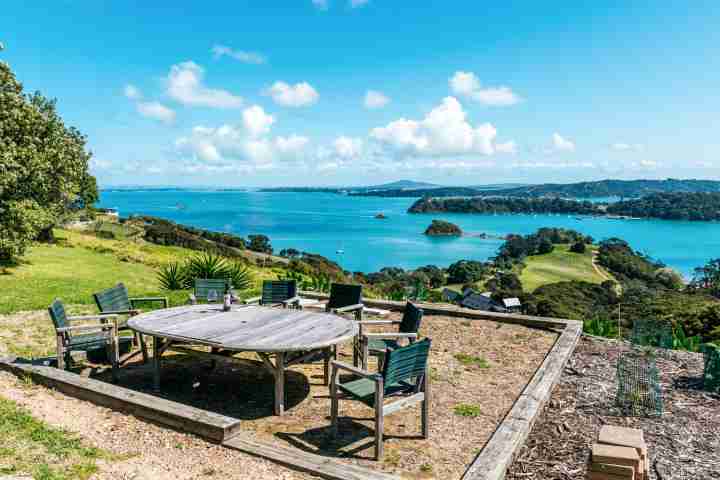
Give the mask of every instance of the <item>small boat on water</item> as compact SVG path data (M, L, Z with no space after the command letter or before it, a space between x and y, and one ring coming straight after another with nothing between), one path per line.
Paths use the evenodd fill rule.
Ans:
M337 251L336 249L336 254L344 254L344 250L342 249L338 249Z
M376 219L387 219L387 218L386 214L385 216L382 212L377 214L373 217Z

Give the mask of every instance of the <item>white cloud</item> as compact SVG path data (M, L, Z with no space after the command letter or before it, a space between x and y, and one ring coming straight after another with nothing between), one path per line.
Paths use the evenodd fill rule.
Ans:
M644 150L644 145L640 144L616 143L610 144L610 148L616 151L628 151L639 152Z
M124 88L124 94L128 99L135 100L142 98L142 94L138 88L131 84L127 84Z
M307 82L298 83L293 86L281 81L277 81L270 87L266 90L265 94L270 95L274 102L280 105L290 107L302 107L311 105L317 102L319 95L317 91Z
M563 137L556 132L552 135L553 146L555 150L559 151L574 152L576 147L575 143Z
M139 102L137 105L137 109L140 114L145 117L157 120L166 124L171 124L175 121L176 115L175 111L156 101L151 101L149 102Z
M359 8L366 5L370 1L368 0L349 0L349 4L351 8Z
M259 53L255 52L236 50L224 45L214 45L212 48L213 57L216 59L226 56L247 64L265 64L267 61L266 57Z
M501 153L513 154L517 154L517 147L516 142L512 141L501 143L497 143L495 146L496 150Z
M275 147L279 153L293 155L301 153L308 144L310 140L306 137L294 134L288 137L277 137L275 140Z
M372 129L370 136L384 146L393 150L400 155L433 156L473 154L490 155L495 152L494 140L497 132L494 126L488 123L484 123L474 127L467 122L465 113L460 103L453 97L447 97L421 121L410 120L402 118L392 122L386 126Z
M475 74L470 72L457 71L449 80L449 84L453 93L457 95L465 97L486 105L495 106L508 106L518 104L522 99L508 87L504 86L483 88L479 80Z
M382 108L388 104L391 100L381 92L373 90L367 90L364 100L364 104L365 108L370 109L377 109Z
M639 161L637 164L638 167L646 169L654 169L659 166L658 162L651 160L644 159L644 160Z
M222 89L212 89L205 86L203 82L205 72L203 68L191 61L188 61L172 66L167 79L167 92L169 96L184 105L212 107L213 108L238 108L242 106L243 102L242 98Z
M345 159L359 158L363 150L363 140L358 138L353 138L345 136L340 136L333 142L334 152L338 157Z
M329 0L312 0L312 3L317 9L322 10L327 10L329 6L328 1Z
M264 109L261 107L256 105L251 107L244 109L242 113L243 120L243 124L250 133L251 136L259 136L268 133L272 125L275 121L274 117L265 113Z

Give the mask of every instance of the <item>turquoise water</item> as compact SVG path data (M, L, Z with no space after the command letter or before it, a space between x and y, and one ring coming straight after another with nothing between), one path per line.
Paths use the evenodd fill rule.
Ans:
M494 255L502 241L469 236L460 238L430 238L421 234L433 218L443 219L458 224L465 232L504 235L511 233L528 234L544 226L571 228L600 239L616 236L627 240L632 246L689 276L694 268L720 256L720 223L690 222L655 220L615 220L600 218L585 218L581 220L565 215L519 215L407 214L406 210L415 200L408 198L351 197L322 193L301 193L173 190L167 191L137 190L129 191L109 190L101 192L100 207L119 208L121 216L144 214L167 218L180 223L213 230L231 232L242 236L259 233L269 236L276 251L289 247L320 254L338 262L345 270L371 272L386 266L399 266L407 269L429 264L446 266L460 259L484 260ZM379 211L388 216L387 221L373 218Z

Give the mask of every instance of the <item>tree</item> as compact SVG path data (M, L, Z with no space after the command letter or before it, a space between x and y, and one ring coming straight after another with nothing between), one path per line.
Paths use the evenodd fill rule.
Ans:
M467 260L461 260L449 266L447 270L448 274L448 283L453 284L460 284L473 283L483 278L489 271L488 265L482 262Z
M707 290L712 296L720 297L720 257L709 261L705 266L695 268L694 272L693 285L697 288Z
M265 235L259 234L254 235L248 235L248 241L247 248L250 250L261 253L271 254L273 253L273 249L271 245L269 237Z
M288 258L292 259L297 258L300 256L301 252L293 248L290 248L286 249L282 249L279 253L280 257Z
M546 254L550 253L554 250L554 246L551 240L546 238L544 238L539 242L537 250L538 255L539 254Z
M31 241L38 238L52 239L52 227L79 209L92 206L98 199L97 185L94 177L89 172L89 162L91 155L85 148L86 138L74 127L66 127L56 110L56 101L47 99L39 93L26 94L7 63L0 62L0 263L10 263L22 256Z
M587 247L586 248L586 243L583 241L579 241L574 243L573 243L570 249L571 252L575 253L582 254L586 253Z

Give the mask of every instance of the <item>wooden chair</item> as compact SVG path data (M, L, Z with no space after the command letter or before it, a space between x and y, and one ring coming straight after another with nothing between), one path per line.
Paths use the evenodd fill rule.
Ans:
M224 294L226 290L232 290L232 286L229 279L206 279L196 278L194 284L194 293L190 295L190 303L195 305L199 301L209 301L208 297L211 291L217 292L217 300L215 301L222 303Z
M400 348L399 339L406 339L411 343L415 341L419 330L423 315L423 310L417 307L411 303L407 301L403 316L401 320L366 320L360 322L360 329L359 338L363 368L368 369L368 359L370 355L378 357L378 368L381 369L382 361L388 350ZM392 325L394 324L399 325L398 332L376 333L364 333L361 328L366 325Z
M274 307L281 306L284 308L292 307L299 308L301 298L298 295L297 284L295 280L268 280L263 282L262 295L245 300L245 304L256 304Z
M142 302L157 302L162 303L163 308L168 308L168 301L167 297L138 297L130 298L126 287L123 283L119 283L115 286L93 294L94 299L98 308L102 314L113 314L131 316L139 315L142 311L136 307L136 304ZM137 332L133 332L134 345L139 348L145 364L148 360L148 351L143 336ZM139 352L131 352L120 361L124 363ZM124 322L118 324L119 331L128 330Z
M331 362L332 368L332 377L330 389L331 401L331 434L337 436L338 420L338 402L340 397L360 401L375 410L375 459L380 460L383 456L383 427L384 417L411 405L421 403L422 436L427 439L429 435L430 384L428 366L428 359L431 342L429 338L403 347L388 351L381 374L373 373L336 361ZM341 369L361 377L344 383L338 383L338 375ZM403 397L399 400L385 405L385 399L391 397Z
M71 351L85 351L105 347L112 367L112 375L113 381L117 381L117 370L119 365L118 350L117 322L118 314L88 315L67 317L63 303L57 298L48 309L49 314L56 330L57 362L59 369L68 369L71 362ZM71 325L74 321L95 320L101 322L96 325Z

